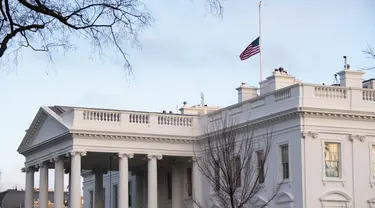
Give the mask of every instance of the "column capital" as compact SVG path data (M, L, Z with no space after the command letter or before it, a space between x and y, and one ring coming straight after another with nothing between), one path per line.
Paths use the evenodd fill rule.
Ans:
M149 154L147 155L147 159L150 159L148 160L155 158L159 160L163 159L162 158L162 155L160 154Z
M118 156L120 158L126 157L130 159L134 157L134 154L132 153L125 153L121 152L123 153L118 153L117 157Z
M78 155L82 156L86 156L87 154L87 152L85 151L73 151L69 152L66 156L68 156L66 157Z
M20 168L22 169L20 170L24 173L31 172L35 172L35 167L31 166L29 167Z
M59 156L57 156L51 159L50 160L51 163L55 162L55 163L60 161L64 159Z
M47 162L41 162L35 165L36 170L37 169L47 167L48 169L48 165Z

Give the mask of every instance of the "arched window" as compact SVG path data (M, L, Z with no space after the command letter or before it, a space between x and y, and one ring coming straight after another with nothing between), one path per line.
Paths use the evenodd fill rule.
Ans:
M276 206L278 208L293 208L293 203L294 199L292 195L290 193L284 192L279 193L276 197L276 202L275 200Z
M345 208L350 208L351 200L350 195L349 197L346 193L339 191L331 191L326 193L320 198L320 199L323 208L338 208L336 207Z

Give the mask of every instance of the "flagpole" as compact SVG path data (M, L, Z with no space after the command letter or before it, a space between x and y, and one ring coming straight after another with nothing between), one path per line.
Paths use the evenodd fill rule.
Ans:
M260 1L259 4L259 39L260 55L260 83L262 80L262 44L261 29L261 7L262 1Z

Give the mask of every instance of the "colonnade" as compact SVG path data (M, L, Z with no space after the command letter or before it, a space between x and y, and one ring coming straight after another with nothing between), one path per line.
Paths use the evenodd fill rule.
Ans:
M48 208L48 169L54 164L55 173L54 186L54 208L64 208L64 158L68 156L71 160L69 170L70 170L69 181L69 208L81 208L81 172L82 168L81 161L81 157L86 156L86 152L81 152L75 151L68 154L70 155L56 157L48 161L43 162L35 166L23 168L23 171L26 172L25 199L25 208L33 208L34 204L34 173L39 170L40 183L39 186L39 208ZM147 179L148 177L147 190L147 208L158 208L157 167L157 161L162 159L162 155L152 154L147 155L148 162ZM119 207L122 208L128 207L129 201L128 185L129 161L135 155L128 153L118 153L119 165L119 176L118 193L120 197L118 199ZM201 201L202 191L202 184L200 172L195 160L193 158L192 171L193 194L199 202ZM180 176L177 172L173 171L172 174L172 208L181 208L181 197L175 193L179 193L177 182ZM104 202L96 199L102 199L103 193L104 192L96 191L95 196L95 208L104 208ZM95 172L95 175L102 181L95 180L97 190L102 190L103 184L103 173Z

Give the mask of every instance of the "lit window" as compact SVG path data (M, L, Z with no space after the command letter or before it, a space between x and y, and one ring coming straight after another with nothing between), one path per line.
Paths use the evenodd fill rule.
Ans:
M256 152L257 156L257 161L258 177L259 183L264 183L264 178L265 180L264 175L264 151L262 150L260 150Z
M340 177L340 144L338 143L327 143L329 142L325 143L325 150L324 154L325 162L325 173L326 177Z
M372 179L375 180L375 145L373 145L372 148Z
M289 179L289 153L288 144L284 145L282 145L280 146L281 158L282 175L282 180Z

